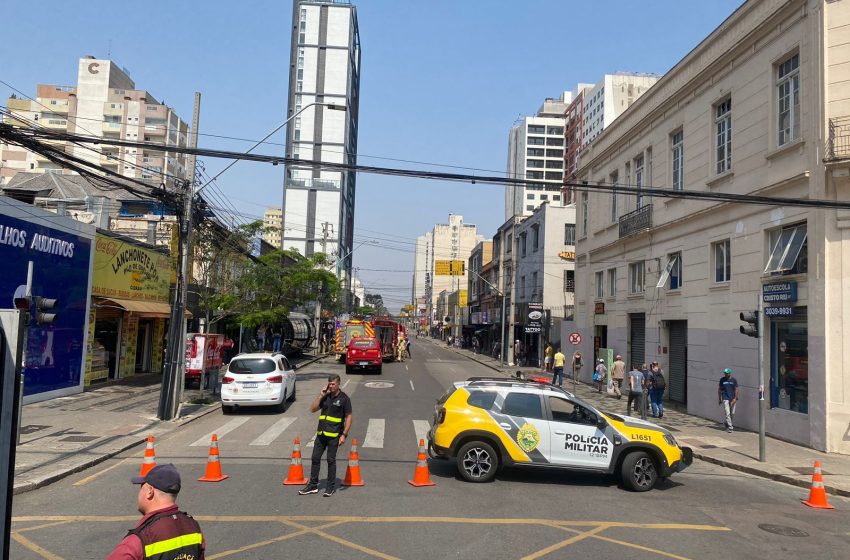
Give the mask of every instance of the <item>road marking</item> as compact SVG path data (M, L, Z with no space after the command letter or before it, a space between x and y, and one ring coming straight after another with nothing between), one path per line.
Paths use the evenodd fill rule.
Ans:
M308 448L310 447L314 447L315 441L317 434L314 434L310 440L310 441L304 446Z
M84 485L98 477L103 474L121 465L126 462L130 458L126 458L121 461L96 473L77 482L72 485L75 486L79 486Z
M606 525L602 525L588 531L581 532L570 538L542 549L529 555L524 556L521 560L533 560L547 555L555 551L593 536L609 527Z
M448 366L448 370L449 369L454 373L456 374L457 373L455 369L451 366Z
M349 379L348 378L342 386L341 389L343 389L348 385L351 380Z
M351 548L369 555L386 560L401 560L397 557L386 554L374 549L369 548L320 530L311 528L296 522L289 521L284 523L298 529L304 530L308 530L312 533L325 538L326 539Z
M420 440L427 439L427 435L430 429L430 423L425 420L413 420L414 428L416 435L416 439L417 445Z
M63 558L44 549L16 532L12 532L10 537L31 551L37 554L46 560L63 560Z
M293 417L288 417L280 420L274 424L261 434L261 435L249 444L252 446L266 446L270 444L278 437L297 419Z
M385 419L370 418L368 423L365 437L361 447L368 448L383 448L383 444L385 429Z
M409 371L409 367L406 365L405 364L405 368L408 372Z
M204 556L209 560L214 560L241 553L263 547L274 543L283 541L312 532L312 529L304 528L304 529L260 542L250 544L240 548L226 551L212 555ZM329 523L317 528L320 529L329 528L343 523L339 521L337 522Z
M223 437L223 436L250 420L250 417L244 417L240 418L236 418L222 426L216 431L211 432L189 445L192 446L206 446L210 445L212 435L216 435L220 441Z
M412 390L415 391L414 385L412 380L409 380L410 385Z

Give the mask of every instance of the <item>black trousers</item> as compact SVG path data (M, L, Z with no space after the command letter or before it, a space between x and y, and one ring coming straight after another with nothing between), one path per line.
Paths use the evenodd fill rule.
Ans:
M636 413L640 413L642 406L642 394L634 391L630 391L628 395L627 406L627 414L630 414L632 410L632 404L634 401L634 409Z
M317 435L314 444L311 460L311 465L310 484L317 485L319 479L321 459L326 449L327 453L326 459L328 467L327 478L327 487L329 488L334 486L336 482L336 457L339 445L339 436L333 438L323 435Z

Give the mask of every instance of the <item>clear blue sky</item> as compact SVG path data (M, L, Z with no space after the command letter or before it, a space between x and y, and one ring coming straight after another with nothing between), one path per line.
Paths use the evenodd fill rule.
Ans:
M545 97L556 97L580 82L595 83L605 72L630 71L664 74L739 6L740 0L654 0L650 1L484 0L363 0L357 3L362 50L359 162L366 165L447 170L408 161L505 173L508 130L519 115L533 114ZM60 2L48 0L33 18L20 14L4 25L4 59L0 79L33 96L36 83L74 84L79 56L108 57L127 68L138 86L175 108L185 121L191 121L194 91L202 92L201 133L259 140L285 120L291 9L289 0L227 2L216 0L181 2L155 0L133 5L112 1ZM354 262L368 291L381 293L391 310L409 300L415 238L446 220L448 213L461 214L488 239L503 221L504 188L360 174L358 178L354 244L367 241L355 251ZM244 219L262 215L264 207L281 204L282 167L240 162L218 180L221 193ZM201 136L202 147L245 151L252 143ZM211 176L228 163L209 159L203 162ZM256 151L282 154L283 147L269 144ZM3 99L13 92L0 83ZM281 134L269 141L284 142Z

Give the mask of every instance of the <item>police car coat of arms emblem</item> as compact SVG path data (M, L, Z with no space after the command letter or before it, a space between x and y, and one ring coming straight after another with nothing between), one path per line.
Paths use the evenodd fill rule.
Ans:
M533 424L526 422L520 429L517 434L517 442L521 449L527 453L533 451L538 445L540 441L540 435L537 429Z

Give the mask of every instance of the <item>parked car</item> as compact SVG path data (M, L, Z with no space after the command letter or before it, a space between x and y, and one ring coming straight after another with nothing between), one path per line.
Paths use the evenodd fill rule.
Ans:
M296 397L296 368L283 354L269 353L250 353L236 355L230 362L226 373L222 380L221 391L222 410L226 414L233 412L234 408L245 407L274 406L283 412L286 408L286 403L294 401Z
M350 342L346 354L346 374L350 373L355 370L362 370L371 369L380 375L382 368L382 355L380 346L376 338L372 337L355 337Z

